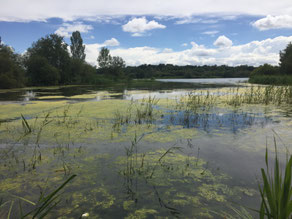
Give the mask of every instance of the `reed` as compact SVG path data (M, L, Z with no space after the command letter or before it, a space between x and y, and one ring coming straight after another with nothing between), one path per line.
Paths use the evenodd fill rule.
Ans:
M291 198L292 194L291 180L292 156L286 161L284 176L280 168L278 156L276 141L274 141L276 154L275 153L274 169L274 173L270 172L269 168L268 155L268 151L266 148L265 160L266 166L266 170L262 168L261 171L263 183L263 187L259 185L259 189L261 196L262 202L261 200L261 205L259 213L261 219L265 218L265 217L269 218L278 219L291 218L292 214L292 202Z
M251 86L251 87L244 89L246 90L242 93L238 92L238 91L234 94L229 96L227 103L228 104L236 107L240 106L244 104L262 104L267 105L271 104L276 105L291 104L292 102L292 86L264 86L266 87L260 86Z
M7 214L7 219L10 219L13 213L14 218L16 215L14 211L17 211L19 214L18 218L24 219L29 218L36 219L34 218L40 219L47 218L46 216L52 211L53 211L60 202L61 200L61 192L68 183L73 180L76 176L75 174L71 176L56 189L47 195L45 195L42 192L37 202L34 202L22 197L10 194L12 200L11 200L4 202L0 199L0 208L4 207L5 205L10 204ZM24 213L23 210L21 202L24 202L34 207L33 208L33 209L29 211ZM17 210L14 206L14 204L17 200L19 204L19 206Z

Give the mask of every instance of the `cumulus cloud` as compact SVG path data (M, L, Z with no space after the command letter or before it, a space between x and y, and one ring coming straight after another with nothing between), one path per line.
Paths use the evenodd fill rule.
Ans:
M64 37L70 37L72 32L77 31L81 32L82 33L87 33L94 28L90 25L83 24L82 22L76 22L71 24L69 23L63 23L61 27L60 27L54 32L57 34Z
M252 23L252 25L262 31L272 29L273 29L292 28L292 16L290 15L285 15L273 16L269 15Z
M203 45L200 45L194 42L191 42L192 48L179 51L167 51L164 49L149 47L119 48L111 50L111 54L115 56L120 56L125 60L127 64L132 66L144 64L153 64L166 63L178 65L215 65L213 64L222 65L227 65L234 66L247 64L248 65L258 66L262 64L267 63L274 65L277 65L279 61L279 51L285 49L288 43L292 41L292 37L278 36L280 37L266 39L261 41L254 41L240 45L232 45L223 49L219 47L213 48L208 48ZM98 54L98 50L103 45L97 44L86 45L86 60L95 65Z
M147 31L154 29L163 29L167 26L160 24L154 20L150 21L146 21L148 20L144 17L140 17L142 18L134 18L127 23L122 26L123 31L132 33L132 36L141 36Z
M194 56L211 56L216 54L216 50L214 49L209 49L207 48L203 45L198 45L197 43L193 42L191 42L192 48L189 53L189 55Z
M275 15L292 14L291 0L256 0L237 0L235 5L233 0L207 0L203 1L185 0L177 0L165 1L149 0L145 1L129 0L125 2L125 0L100 0L96 1L88 0L71 0L69 5L68 1L50 0L10 0L5 1L1 1L0 14L0 21L44 21L50 18L60 18L66 21L71 21L83 19L89 19L93 20L98 17L107 16L123 16L127 15L138 16L152 15L163 16L174 16L179 17L186 16L207 14L228 15L260 15L265 16L269 14Z
M233 43L232 42L230 39L223 35L221 36L219 36L213 44L214 45L221 48L227 47L231 47Z
M114 38L110 38L112 39L106 40L103 44L106 46L113 46L111 47L115 46L119 46L120 44L118 40Z

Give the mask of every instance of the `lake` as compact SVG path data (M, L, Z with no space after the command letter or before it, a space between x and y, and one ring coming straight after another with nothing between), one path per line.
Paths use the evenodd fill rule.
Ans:
M32 211L41 194L48 194L56 189L72 175L77 174L62 190L59 197L60 201L48 214L47 218L78 218L82 217L96 218L232 218L236 216L234 209L249 208L260 209L260 196L257 185L261 182L260 168L265 167L265 152L267 146L271 165L275 154L274 142L276 142L282 166L285 162L286 153L291 150L292 134L292 91L291 87L273 87L252 85L244 83L247 79L165 79L144 82L136 81L126 84L117 84L109 86L82 86L42 87L5 90L0 90L0 201L0 218L6 217L11 211L11 218L17 218L20 214L20 203L24 212ZM258 216L255 212L248 210L252 216Z

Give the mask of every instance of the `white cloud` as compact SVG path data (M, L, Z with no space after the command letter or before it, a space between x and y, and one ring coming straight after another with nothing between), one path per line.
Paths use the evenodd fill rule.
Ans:
M2 0L0 10L0 21L44 21L50 18L60 18L66 21L73 21L79 19L88 19L93 20L105 16L109 17L114 16L123 16L127 15L138 16L152 15L161 16L173 16L177 17L206 14L229 15L248 15L265 16L269 14L274 15L292 14L292 7L291 0L237 0L235 4L233 0L207 0L203 1L195 0L176 0L166 1L148 0L143 2L135 0L100 0L96 1L88 0L70 0L70 4L68 1L52 0Z
M221 36L219 36L213 44L214 45L221 48L227 47L231 47L233 43L232 42L230 39L223 35Z
M201 23L206 24L213 24L218 23L218 20L216 19L205 19L204 21L203 19Z
M267 63L274 65L277 65L279 61L279 51L285 49L288 43L292 41L292 37L279 36L275 38L258 41L253 41L245 44L223 48L207 48L203 45L199 45L194 42L191 42L192 48L179 51L166 51L162 49L150 47L118 48L111 50L111 54L115 56L121 56L126 61L127 65L153 64L166 63L180 65L215 65L213 64L221 65L223 64L232 66L241 65L249 65L258 66L262 64ZM98 54L98 51L102 44L91 44L86 46L86 60L95 65Z
M154 20L150 21L146 21L148 20L144 17L140 17L142 18L134 18L127 23L122 26L123 31L125 32L129 32L133 34L133 36L140 36L147 31L154 29L163 29L167 26L160 24Z
M223 15L221 18L224 20L234 20L238 18L238 16L234 15Z
M76 22L72 24L68 23L63 23L61 27L60 27L54 32L57 34L61 36L68 37L70 37L72 32L77 31L81 32L82 33L87 33L94 28L90 25L83 24L82 22Z
M287 15L273 16L269 15L264 18L258 20L251 24L255 27L262 31L265 30L273 29L290 28L292 29L292 17L291 15Z
M112 38L110 39L105 41L104 44L106 46L119 46L120 44L118 40L114 38Z
M202 32L202 34L214 36L216 34L220 32L215 30L213 31L208 31Z
M191 42L192 48L190 52L189 52L191 56L211 56L216 54L216 50L214 49L208 49L203 45L199 45L196 43L195 42Z
M135 37L140 37L144 35L141 33L133 33L132 36Z
M198 17L190 16L185 16L187 17L178 18L178 20L174 23L179 25L182 24L193 24L198 23L209 24L213 24L218 23L219 19L215 19L208 16L207 15L205 19L203 19ZM222 19L221 17L220 19Z
M202 20L203 19L194 17L188 16L190 17L185 17L180 19L175 22L175 24L185 24L198 23L202 21Z
M94 44L87 44L85 45L86 61L91 64L93 65L97 65L97 59L99 52L100 48L101 48L105 45L96 43Z
M163 53L169 53L173 52L173 49L169 48L165 48L163 51Z

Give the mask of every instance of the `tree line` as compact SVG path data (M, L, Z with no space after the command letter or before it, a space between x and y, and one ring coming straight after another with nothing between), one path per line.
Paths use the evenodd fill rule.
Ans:
M56 34L51 34L41 38L31 45L24 54L18 54L9 46L2 43L0 37L0 88L10 88L28 86L69 85L67 84L96 84L109 83L120 80L127 81L134 79L167 78L194 78L227 77L248 77L255 67L245 65L234 67L223 65L219 66L215 65L211 66L193 66L189 65L185 66L179 66L170 64L127 66L125 62L121 57L115 56L111 56L109 49L104 47L100 50L97 60L98 64L98 68L86 62L85 46L79 31L75 31L70 38L71 43L70 47L62 37Z
M252 66L243 65L234 67L223 65L219 66L215 65L210 66L206 65L202 66L194 66L190 65L184 66L180 66L169 64L161 64L157 65L142 65L135 67L129 66L125 68L125 74L132 78L142 79L145 78L213 78L217 77L221 78L234 77L249 77L250 74L255 68Z
M121 69L125 67L125 61L120 57L112 57L108 49L104 47L101 50L98 58L99 68L99 73L96 68L85 61L86 56L85 51L85 46L79 31L74 31L70 39L71 43L70 47L65 43L63 37L56 34L51 34L41 38L32 44L23 55L18 54L14 52L13 48L2 43L0 37L0 88L10 88L28 86L41 86L56 85L79 84L95 84L102 83L107 77L107 80L112 80L121 77Z

